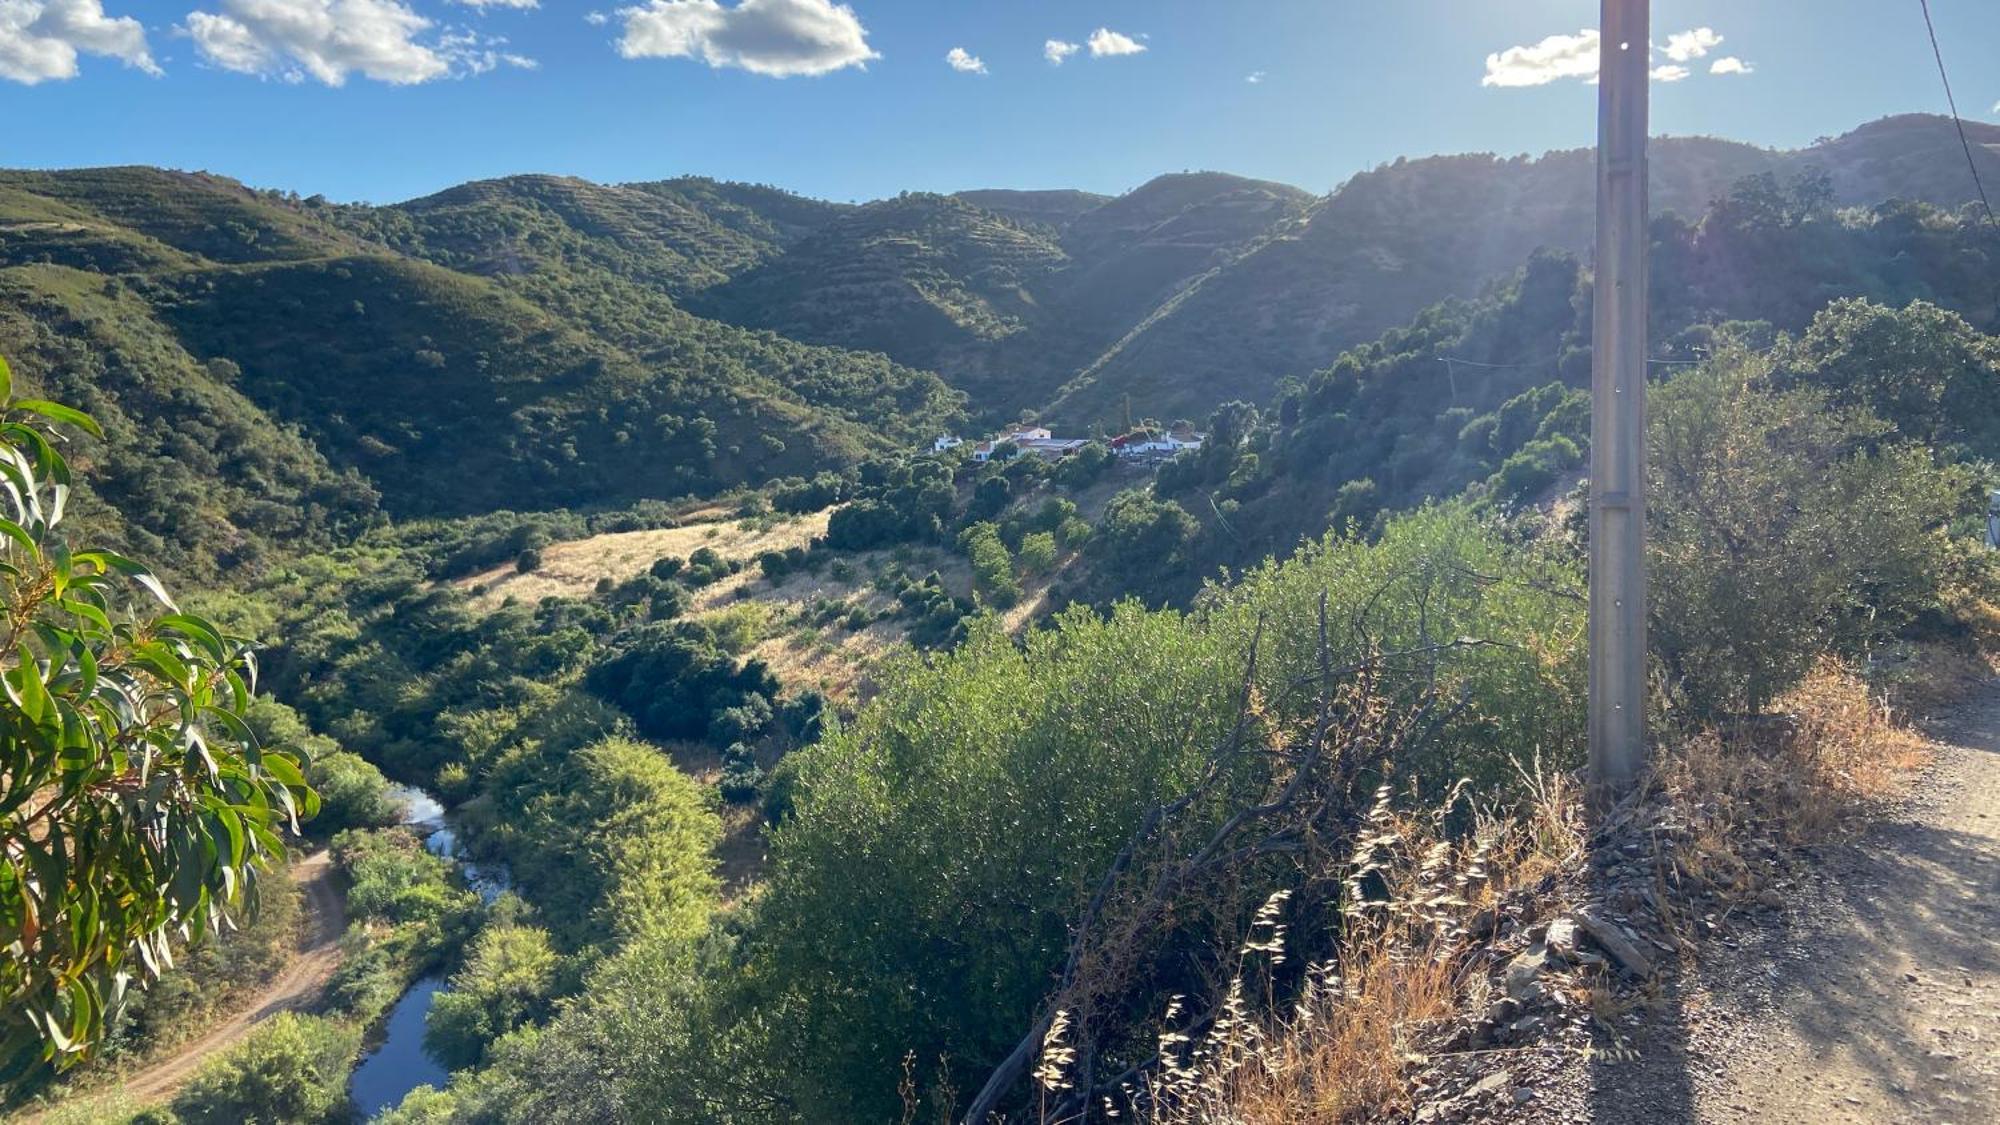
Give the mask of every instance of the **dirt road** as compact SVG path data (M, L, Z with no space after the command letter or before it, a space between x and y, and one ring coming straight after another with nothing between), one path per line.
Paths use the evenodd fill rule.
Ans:
M2000 687L1990 687L1982 699L1932 728L1937 758L1912 799L1850 842L1823 847L1783 891L1787 908L1726 929L1728 936L1705 949L1699 967L1668 983L1635 1026L1633 1057L1601 1060L1567 1072L1585 1088L1545 1100L1527 1119L1578 1125L1840 1125L1981 1125L2000 1120Z
M299 950L286 967L255 994L233 1008L201 1036L184 1043L109 1085L134 1107L169 1101L206 1060L245 1037L255 1025L283 1011L305 1009L317 1003L340 958L339 940L346 926L344 899L334 882L334 869L329 852L324 850L293 863L290 873L303 895L304 929ZM12 1118L14 1125L32 1125L44 1116L35 1112Z
M1773 982L1773 1015L1764 1033L1754 1036L1701 1107L1703 1120L1783 1123L1979 1123L2000 1121L2000 694L1941 728L1938 762L1917 803L1855 845L1832 852L1789 947L1796 955L1779 967Z
M291 872L302 893L306 923L301 948L292 961L257 994L233 1011L202 1036L181 1045L118 1083L136 1105L169 1100L209 1057L242 1039L257 1024L287 1010L302 1010L315 1004L339 962L339 940L345 928L344 900L335 884L330 852L323 850L292 865Z

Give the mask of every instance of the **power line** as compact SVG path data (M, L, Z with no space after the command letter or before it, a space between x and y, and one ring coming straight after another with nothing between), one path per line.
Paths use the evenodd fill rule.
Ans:
M1972 177L1989 224L2000 224L2000 220L1996 220L1975 160L1962 120L1957 109L1927 0L1919 0L1937 67L1951 113Z

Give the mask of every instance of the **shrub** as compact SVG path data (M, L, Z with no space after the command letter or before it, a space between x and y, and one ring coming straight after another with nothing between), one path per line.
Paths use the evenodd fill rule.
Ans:
M1057 556L1057 547L1055 537L1051 532L1043 531L1029 534L1023 540L1018 556L1019 564L1024 572L1030 574L1044 574L1053 569Z
M518 573L529 573L539 569L542 564L542 554L539 548L525 548L515 558L515 568Z
M545 931L529 926L500 924L483 927L473 944L465 965L449 979L449 987L436 995L425 1021L424 1048L439 1062L454 1071L483 1062L489 1044L517 1026L545 1015L556 981L558 958Z
M722 832L706 792L654 747L612 736L571 754L557 780L508 793L499 811L502 838L512 838L525 823L534 826L532 835L507 848L516 880L554 923L565 923L567 937L594 943L624 941L644 933L691 939L704 931L718 888L712 851Z
M719 792L723 799L733 804L748 804L757 800L765 775L754 759L747 754L726 762L719 781Z
M960 534L959 545L971 561L976 588L990 604L1004 609L1018 601L1022 591L1014 575L1012 560L994 525L982 522L973 525Z
M1074 607L1018 645L988 618L953 652L893 663L875 700L851 725L788 757L775 787L791 805L775 829L751 972L781 990L762 1002L795 1013L776 1049L795 1066L800 1115L812 1120L871 1120L896 1114L891 1075L908 1043L951 1043L955 1077L984 1070L1008 1052L1060 966L1075 921L1104 870L1149 810L1185 792L1234 723L1252 639L1261 632L1255 739L1303 729L1300 683L1315 683L1322 655L1336 670L1380 649L1419 654L1394 663L1386 693L1419 689L1431 681L1455 707L1421 759L1396 763L1395 782L1442 790L1464 772L1487 781L1511 777L1515 755L1571 753L1582 727L1581 607L1570 597L1580 578L1563 559L1542 560L1508 544L1457 507L1393 521L1377 544L1332 537L1288 562L1259 568L1237 590L1213 592L1194 616L1117 605L1106 619ZM1205 948L1206 927L1255 908L1254 901L1208 902L1182 920L1177 949ZM1231 759L1234 793L1261 792L1260 755ZM1323 651L1317 606L1323 592L1331 603ZM1189 815L1198 821L1228 814L1220 800ZM1156 1011L1165 996L1132 998L1132 1010Z
M245 1041L205 1064L173 1102L173 1109L185 1125L241 1125L247 1121L271 1125L325 1125L346 1120L350 1112L346 1086L349 1070L360 1048L360 1029L316 1016L282 1013L253 1031Z
M1649 405L1649 457L1655 473L1648 499L1650 608L1652 644L1684 706L1697 718L1761 709L1795 685L1826 651L1855 656L1936 606L1949 558L1945 529L1968 493L1960 472L1936 467L1922 448L1888 442L1889 426L1862 410L1837 406L1810 390L1773 392L1764 381L1769 362L1737 352L1670 382Z

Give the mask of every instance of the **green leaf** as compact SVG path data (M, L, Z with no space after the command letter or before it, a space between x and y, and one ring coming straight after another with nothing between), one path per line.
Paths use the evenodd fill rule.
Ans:
M188 615L175 613L162 616L157 621L157 625L180 633L196 643L213 659L219 663L227 660L227 648L219 632L203 620Z
M12 400L12 374L11 369L4 356L0 356L0 405Z
M96 421L83 412L65 405L45 400L27 399L11 402L10 408L36 414L55 422L72 425L102 439L103 433Z
M121 555L105 550L77 552L73 560L78 563L91 563L106 572L114 572L133 579L141 584L163 605L171 611L177 611L177 606L162 584L147 567Z

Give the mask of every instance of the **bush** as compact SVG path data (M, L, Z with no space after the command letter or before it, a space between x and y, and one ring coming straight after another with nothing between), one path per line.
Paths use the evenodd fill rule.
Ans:
M756 739L764 733L773 720L773 711L766 697L756 692L744 696L741 704L723 709L715 714L709 725L708 740L717 745L728 746Z
M953 652L893 664L877 697L850 726L787 758L772 803L784 815L774 831L750 972L781 991L760 1001L767 1009L801 1013L774 1049L794 1067L800 1115L809 1120L873 1120L896 1116L894 1086L876 1077L896 1072L907 1043L951 1043L955 1073L980 1073L1008 1052L1061 964L1074 921L1103 872L1148 810L1182 793L1233 724L1252 637L1263 633L1257 672L1259 739L1301 729L1303 700L1295 685L1315 680L1320 659L1319 596L1329 596L1328 660L1337 669L1375 650L1415 651L1439 637L1491 640L1438 653L1437 685L1455 709L1420 760L1397 763L1394 783L1441 790L1465 772L1488 782L1512 777L1516 755L1568 761L1582 728L1581 608L1561 592L1579 588L1580 576L1566 562L1529 556L1454 507L1396 520L1377 543L1335 538L1252 573L1236 591L1216 591L1194 617L1119 604L1106 619L1074 607L1018 645L988 618ZM1241 900L1206 904L1186 920L1176 950L1204 949L1204 925L1251 910L1270 885L1245 873ZM1385 692L1427 683L1426 661L1412 659ZM1246 791L1258 791L1258 755L1232 761ZM1165 995L1133 998L1133 1011L1157 1011Z
M1141 489L1123 491L1112 499L1089 544L1100 583L1139 594L1157 603L1193 584L1196 577L1190 573L1192 549L1200 529L1194 518L1176 502L1156 499Z
M1793 685L1829 650L1854 657L1936 607L1950 559L1945 529L1970 491L1961 471L1936 468L1922 448L1890 441L1890 427L1861 409L1837 407L1815 390L1771 391L1765 381L1769 362L1737 352L1666 384L1649 405L1649 457L1655 473L1648 499L1651 638L1683 706L1696 718L1760 710Z
M185 1125L241 1125L251 1121L266 1125L325 1125L345 1121L351 1112L346 1091L348 1073L361 1045L360 1029L316 1016L282 1013L253 1031L242 1043L206 1063L173 1102L173 1109Z
M496 828L519 885L567 939L591 943L619 942L645 933L691 939L704 931L719 888L712 851L722 832L708 794L653 746L612 736L570 755L559 778L503 794Z
M971 561L976 588L989 604L1002 608L1013 605L1021 595L1022 591L1014 575L1012 560L993 523L980 522L973 525L960 534L959 545Z
M616 640L609 655L588 670L585 681L592 690L629 712L642 732L657 738L698 739L704 736L718 712L744 703L749 695L775 696L780 686L762 662L753 660L739 664L704 631L688 626L650 624L636 628Z
M542 564L542 554L539 548L525 548L517 555L515 561L515 568L518 573L526 574L539 569Z
M1055 537L1051 532L1043 531L1029 534L1023 540L1018 556L1018 561L1024 573L1037 575L1046 573L1053 569L1057 558L1057 547Z
M546 1015L556 980L558 959L545 931L529 926L496 924L482 928L463 967L449 979L449 988L438 993L426 1018L424 1048L435 1059L452 1071L477 1065L484 1060L488 1045L513 1028Z
M757 799L765 776L757 761L754 749L745 742L732 743L722 754L722 771L719 781L719 793L725 801L736 804L749 804Z

